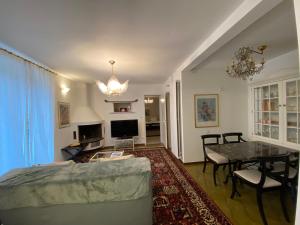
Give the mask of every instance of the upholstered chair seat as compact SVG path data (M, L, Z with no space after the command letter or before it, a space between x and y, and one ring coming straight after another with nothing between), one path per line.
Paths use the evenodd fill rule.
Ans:
M228 159L221 155L212 151L211 152L207 152L207 157L211 159L213 161L218 164L224 164L229 162Z
M248 169L244 170L234 171L234 174L243 179L253 184L259 184L259 183L261 179L262 174L260 171L253 169ZM266 179L264 183L263 188L280 187L281 185L281 183L269 177L266 177Z

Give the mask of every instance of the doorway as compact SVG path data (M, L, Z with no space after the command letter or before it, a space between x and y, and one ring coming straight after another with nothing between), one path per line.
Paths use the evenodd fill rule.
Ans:
M160 96L153 95L149 96L148 95L144 97L145 111L146 131L146 141L147 145L155 144L159 144L161 143L160 120Z

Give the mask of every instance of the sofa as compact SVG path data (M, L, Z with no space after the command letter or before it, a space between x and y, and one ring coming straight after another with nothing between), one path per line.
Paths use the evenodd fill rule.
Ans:
M90 225L148 225L152 224L152 203L151 170L150 163L147 158L131 158L124 160L102 162L72 164L49 166L39 166L22 169L17 169L8 173L0 178L0 218L3 225L77 225L81 224Z

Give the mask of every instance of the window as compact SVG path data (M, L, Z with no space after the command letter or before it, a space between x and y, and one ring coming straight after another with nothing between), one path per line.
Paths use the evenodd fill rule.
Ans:
M0 175L14 168L31 166L38 163L48 163L53 161L54 157L54 79L53 75L44 70L10 54L0 50L0 163Z

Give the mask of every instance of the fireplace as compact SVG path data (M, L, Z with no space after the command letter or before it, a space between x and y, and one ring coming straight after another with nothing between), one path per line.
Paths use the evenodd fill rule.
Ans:
M103 147L103 125L102 123L98 123L96 124L90 124L78 125L78 139L80 143L81 144L86 145L85 150L90 150L98 148Z

